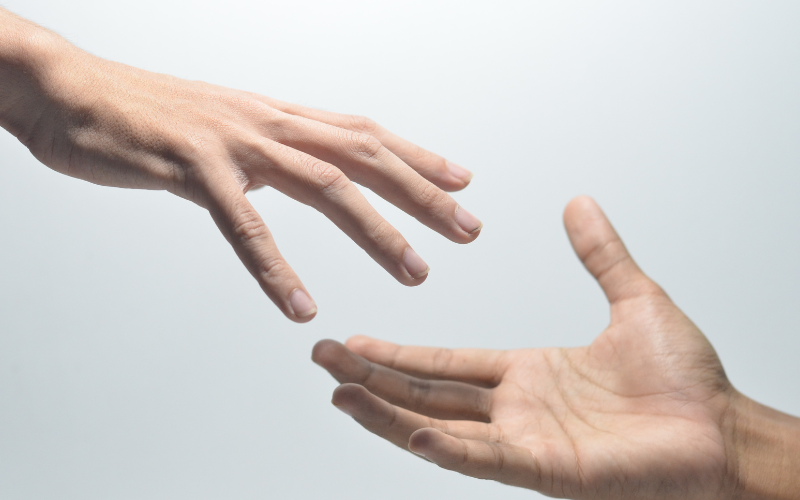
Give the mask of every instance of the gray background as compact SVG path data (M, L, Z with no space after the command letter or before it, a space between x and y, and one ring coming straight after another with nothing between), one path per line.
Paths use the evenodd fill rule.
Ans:
M800 5L796 2L523 2L402 2L222 0L5 0L6 7L57 31L95 54L152 70L217 83L330 110L368 115L400 134L475 171L473 185L455 197L486 224L482 236L469 247L452 244L369 193L379 211L401 230L433 269L427 282L415 290L401 287L320 214L267 189L249 195L320 306L319 317L309 325L290 324L265 298L203 210L169 194L102 188L59 175L38 164L9 134L0 134L0 495L2 499L441 498L532 498L535 494L442 471L368 434L328 403L335 382L308 359L314 341L365 333L403 343L506 348L588 344L609 318L602 294L574 256L562 229L561 210L572 196L591 193L604 207L642 267L664 286L714 343L734 384L751 398L799 415L800 291L800 91Z

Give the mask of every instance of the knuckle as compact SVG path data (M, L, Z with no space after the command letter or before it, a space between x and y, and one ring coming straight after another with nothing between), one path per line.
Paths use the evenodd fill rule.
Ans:
M267 185L271 179L271 175L274 171L276 166L274 158L274 152L273 143L270 139L258 136L246 131L241 131L235 145L224 152L234 159L234 172L240 172L246 176L262 182Z
M377 245L382 248L391 247L395 245L399 240L400 236L396 229L387 221L381 217L378 216L376 221L368 226L366 232Z
M415 411L425 406L431 394L431 386L430 382L423 380L410 380L408 387L409 391L408 396L408 404L410 410Z
M385 426L390 429L394 427L394 426L397 422L399 412L398 412L397 408L393 407L392 408Z
M595 269L596 275L596 279L600 280L610 272L619 266L631 260L630 256L619 239L616 238L599 243L590 249L585 255L583 259L587 264Z
M349 115L348 118L348 128L355 131L360 132L371 135L377 130L378 126L376 122L368 117L356 115Z
M491 413L492 401L490 394L488 394L486 390L482 388L478 388L475 392L473 403L473 407L475 412L479 415L488 415Z
M432 209L441 207L447 203L449 197L439 188L429 182L423 182L417 193L417 197L421 206Z
M264 259L259 263L258 272L258 278L262 283L274 285L276 281L289 274L289 267L285 260L279 257L270 257Z
M460 463L459 465L463 467L464 466L469 464L471 459L469 451L469 447L463 441L461 442L462 446L462 452L460 458Z
M266 132L268 136L277 136L280 131L289 129L298 121L297 117L286 113L259 102L258 116L260 123Z
M359 384L367 388L371 387L372 379L375 373L375 365L369 361L366 368L366 371L363 376L359 382Z
M244 92L237 92L239 91L229 94L224 94L221 96L221 101L231 109L246 115L254 115L262 111L263 105L251 96Z
M504 450L499 446L493 443L489 443L490 449L492 450L494 467L494 473L499 476L503 472L505 468L505 463L506 459Z
M308 163L307 169L310 174L310 181L316 190L324 194L333 194L341 190L347 185L349 181L345 175L336 167L328 163L314 159Z
M348 148L353 154L368 159L378 158L384 149L382 143L372 136L367 134L350 131L348 139L347 137Z
M502 443L506 442L506 440L503 433L502 428L494 424L489 423L488 428L488 441L496 443Z
M234 239L244 244L256 240L266 237L269 234L267 229L260 217L254 210L247 210L239 215L232 229L232 235Z

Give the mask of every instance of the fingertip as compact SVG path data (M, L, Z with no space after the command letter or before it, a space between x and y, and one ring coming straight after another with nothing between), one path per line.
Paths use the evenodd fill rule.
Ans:
M403 274L405 279L399 281L407 286L417 286L425 281L428 275L430 268L426 262L410 247L406 247L403 254L402 261Z
M459 192L469 186L470 182L459 179L447 173L436 179L429 179L432 183L441 189L446 192Z
M406 158L405 161L423 177L442 190L448 192L453 192L462 190L469 185L473 177L473 173L457 163L447 160L427 151L427 158L420 161L418 158L416 161Z
M578 195L571 199L568 205L592 205L596 206L597 202L589 195L581 194L583 195Z
M392 359L400 349L399 345L394 343L361 335L357 335L347 340L345 344L348 349L356 355L370 362L386 366L391 366L393 362Z
M437 429L431 428L422 428L413 432L409 438L408 445L408 449L412 452L433 461L436 460L431 456L437 454L436 451L437 445L441 440L443 433Z
M306 317L286 316L294 322L298 324L302 324L307 323L311 321L315 318L316 314L314 314Z
M572 199L565 208L563 218L565 228L572 245L579 257L583 260L587 252L597 244L596 240L612 238L617 236L602 210L594 199L585 195L580 195Z
M587 195L579 195L569 201L564 210L563 218L565 225L569 228L571 224L577 221L588 212L597 211L600 207L594 199Z
M370 394L368 390L359 384L351 383L344 383L336 388L333 392L331 402L335 406L347 409L350 415L353 415L353 410L364 398Z
M597 202L590 196L584 194L571 198L564 209L564 220L566 220L593 207L597 207Z
M475 240L479 235L483 228L483 223L476 217L461 206L456 206L455 221L463 232L464 236L462 243L469 243Z
M397 347L397 345L389 342L362 335L358 335L351 337L345 342L345 346L353 353L368 359L369 354L375 354L382 349L392 349Z
M456 183L462 186L458 189L462 189L468 185L471 181L474 176L474 174L462 166L456 163L449 160L445 160L446 167L450 177L456 181Z
M436 167L428 171L419 171L420 174L436 186L446 192L456 192L465 189L470 183L474 175L462 167L452 162L445 160L440 160L441 164L437 162Z
M331 339L324 339L317 342L312 349L311 359L315 363L324 367L330 364L331 360L335 359L336 354L340 347L345 347L340 343Z
M370 337L363 335L354 335L347 339L344 344L347 348L356 353L361 350L368 345L377 341Z
M427 280L428 274L426 274L418 278L413 278L413 277L409 279L400 281L401 283L402 284L408 287L414 287L418 286L422 284Z
M435 185L441 189L446 192L458 192L464 189L470 185L455 178L449 177L447 179L434 182L432 181Z
M290 315L287 315L289 318L298 323L305 323L310 321L317 315L317 307L315 303L304 290L297 288L289 294L289 309Z
M357 335L349 338L345 343L345 347L355 354L363 357L366 354L377 345L382 342L367 336L361 335Z
M345 383L364 380L370 369L370 365L368 361L349 350L345 345L333 340L324 340L317 343L312 351L312 360L331 374L339 383Z

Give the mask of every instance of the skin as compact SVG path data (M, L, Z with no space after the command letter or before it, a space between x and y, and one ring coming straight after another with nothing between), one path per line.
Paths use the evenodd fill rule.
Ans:
M311 357L342 383L334 392L332 402L369 431L440 466L466 475L535 490L551 496L581 499L675 499L800 498L800 419L763 407L742 395L732 387L711 344L660 288L641 271L594 200L582 196L568 204L563 218L572 246L588 271L596 278L610 303L611 324L587 347L509 350L453 349L402 346L361 336L350 338L345 345L329 340L318 342Z
M364 185L440 234L457 243L469 243L478 236L482 224L445 192L466 188L473 175L466 170L393 134L368 118L327 112L286 103L260 95L154 73L99 58L78 49L59 36L0 8L0 125L16 136L42 163L60 173L105 186L165 190L206 208L237 254L265 292L289 319L299 322L309 321L317 312L316 304L278 249L266 225L245 196L246 191L267 185L322 212L399 282L410 287L423 283L429 268L398 231L375 211L354 184Z

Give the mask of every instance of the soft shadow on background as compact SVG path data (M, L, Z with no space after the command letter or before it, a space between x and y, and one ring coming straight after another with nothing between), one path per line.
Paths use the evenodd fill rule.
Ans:
M321 308L309 325L291 324L264 296L202 209L165 193L102 188L54 173L38 163L6 132L0 139L0 499L435 498L530 498L537 495L443 471L370 435L328 403L335 382L308 359L317 339L367 334L403 343L504 348L581 345L590 342L609 320L603 295L572 254L561 224L561 209L575 194L591 194L603 206L641 266L664 287L714 343L735 386L756 400L799 415L800 339L800 42L800 4L793 2L560 2L411 2L199 0L5 0L5 7L55 30L94 54L155 71L226 85L329 110L367 115L398 133L475 171L473 185L455 198L486 224L480 239L468 246L452 244L369 193L369 197L433 268L421 288L404 289L320 214L267 189L249 195Z

